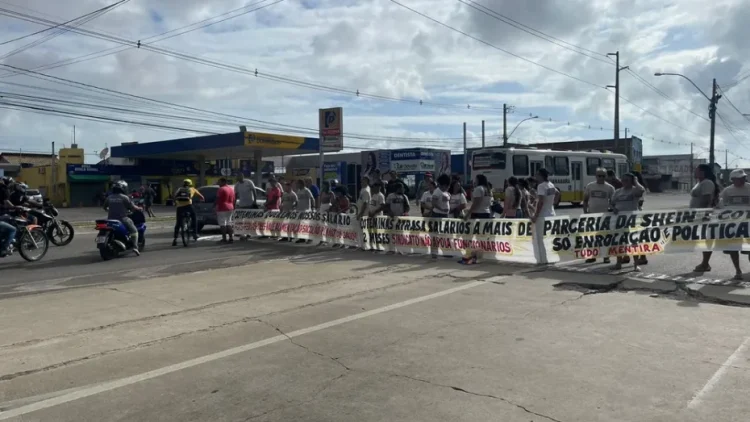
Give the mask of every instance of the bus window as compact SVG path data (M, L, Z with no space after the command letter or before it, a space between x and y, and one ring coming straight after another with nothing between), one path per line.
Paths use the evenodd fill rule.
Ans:
M618 166L618 176L620 177L624 176L623 175L628 173L628 164L626 163L619 163Z
M554 157L550 156L545 156L545 168L549 173L551 175L555 174L555 166Z
M524 155L513 155L513 174L516 176L528 176L529 167L529 163L528 156Z
M588 158L587 159L587 175L592 176L596 175L596 170L601 167L601 162L599 158L590 157Z
M602 161L602 167L608 170L615 170L615 160L612 158L603 158Z
M556 156L554 159L554 174L561 176L566 176L570 175L570 170L568 157L560 156Z
M475 153L472 158L472 170L498 169L503 170L506 168L506 154L503 152L481 152L479 153Z

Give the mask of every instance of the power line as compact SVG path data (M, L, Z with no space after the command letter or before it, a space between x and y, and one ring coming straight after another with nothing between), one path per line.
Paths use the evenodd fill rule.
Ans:
M629 67L626 71L634 77L638 81L668 101L687 111L695 116L709 122L709 119L695 112L679 103L667 94L662 91L642 77L632 70Z
M390 1L394 3L405 9L406 9L435 23L490 47L526 62L543 68L547 70L580 82L597 88L606 89L604 86L597 85L597 84L577 77L562 71L550 67L526 58L497 46L445 23L407 6L395 0Z
M750 121L748 114L742 113L734 104L729 98L726 94L726 92L721 88L722 87L717 85L724 99L727 100L728 104L742 117L747 120Z
M490 8L472 0L456 0L484 14L518 29L531 35L559 46L563 48L609 65L614 65L611 61L606 60L606 54L599 53L570 43L535 29L517 21Z
M683 131L693 134L697 136L703 136L693 131L688 129L687 129L675 123L668 120L649 110L636 104L620 94L620 98L631 105L637 108L651 116L671 125Z
M1 56L0 55L0 60L3 60L46 42L70 30L66 28L79 27L105 14L130 0L120 0L118 2L64 23L59 24L41 31L37 31L36 33L40 33L49 30L53 30L51 33L47 34L43 37L19 47ZM68 24L73 22L72 27Z

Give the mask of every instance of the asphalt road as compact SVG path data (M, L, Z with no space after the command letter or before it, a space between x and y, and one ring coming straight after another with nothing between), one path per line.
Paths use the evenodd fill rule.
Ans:
M165 236L153 236L153 251L104 264L95 258L92 238L83 235L70 248L52 252L48 266L29 271L22 266L1 269L8 294L6 277L38 272L38 279L70 275L73 286L0 299L0 421L360 421L501 421L505 422L630 421L700 421L725 422L743 420L749 411L750 373L744 364L750 357L747 323L750 310L663 296L566 290L559 284L581 278L581 274L489 263L461 267L452 260L315 248L254 241L224 247L205 241L191 248L171 248ZM596 281L618 280L614 276L598 275ZM62 255L83 254L66 263Z
M454 260L334 249L255 240L219 246L215 231L189 247L172 247L169 229L153 224L143 254L102 263L94 244L95 233L81 229L70 246L52 247L43 261L29 264L15 257L0 262L0 421L384 421L697 421L728 422L744 419L748 411L750 343L747 326L750 309L703 302L679 295L569 289L561 285L586 280L604 285L635 276L649 280L701 276L689 273L698 254L675 254L652 257L643 274L613 272L604 267L570 260L550 269L489 263L461 267ZM646 202L647 209L684 207L685 198L675 195L651 195ZM715 277L731 276L728 257L717 253L712 262ZM580 209L562 209L560 213L580 213Z

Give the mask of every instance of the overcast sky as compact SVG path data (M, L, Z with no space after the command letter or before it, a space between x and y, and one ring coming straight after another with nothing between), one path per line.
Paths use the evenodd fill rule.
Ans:
M478 146L481 121L485 119L488 144L500 142L503 102L516 107L509 120L509 131L519 120L536 114L540 118L522 123L511 139L522 142L613 138L614 93L603 87L614 84L615 66L605 54L620 51L621 63L633 72L621 71L621 129L643 138L645 155L689 153L692 141L697 155L706 158L709 139L708 100L686 80L672 76L654 77L655 72L683 73L710 96L713 77L726 93L720 101L716 134L717 160L723 167L726 148L731 163L750 166L750 146L750 121L741 115L750 111L750 1L642 0L476 0L474 7L486 6L485 14L468 6L469 0L398 0L403 4L455 29L448 28L388 0L283 0L150 0L129 0L79 26L100 38L73 33L49 31L8 43L46 27L6 15L17 13L54 22L68 21L112 4L117 0L4 0L0 2L0 63L130 94L272 123L263 130L293 134L278 124L317 129L317 108L344 106L344 131L374 138L345 140L350 148L440 147L461 150L462 123L467 121L471 147ZM236 130L236 119L184 113L161 105L137 104L133 98L119 97L21 75L8 76L8 68L0 69L0 103L64 110L173 127L156 129L0 108L0 150L49 150L52 143L70 145L75 124L78 144L92 154L106 147L132 141L145 142ZM111 39L140 40L220 15L226 21L148 45L236 67L234 72L144 49L126 48ZM255 76L244 71L255 71L342 90L338 93ZM406 101L375 100L345 93L356 92L398 99L424 101L422 106ZM86 59L52 69L49 65L80 57ZM112 109L85 108L94 102ZM49 103L49 99L75 102L80 104ZM420 138L385 141L381 137Z

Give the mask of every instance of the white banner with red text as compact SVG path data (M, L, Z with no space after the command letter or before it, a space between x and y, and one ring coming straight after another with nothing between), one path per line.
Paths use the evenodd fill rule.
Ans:
M529 263L553 263L563 260L703 251L737 251L750 252L750 210L697 209L691 210L645 211L550 217L533 223L524 219L491 219L465 220L448 218L442 219L415 217L382 217L357 219L353 214L303 213L287 213L246 210L236 210L233 217L235 235L282 237L358 247L363 249L412 254L459 256L475 255L483 259Z

